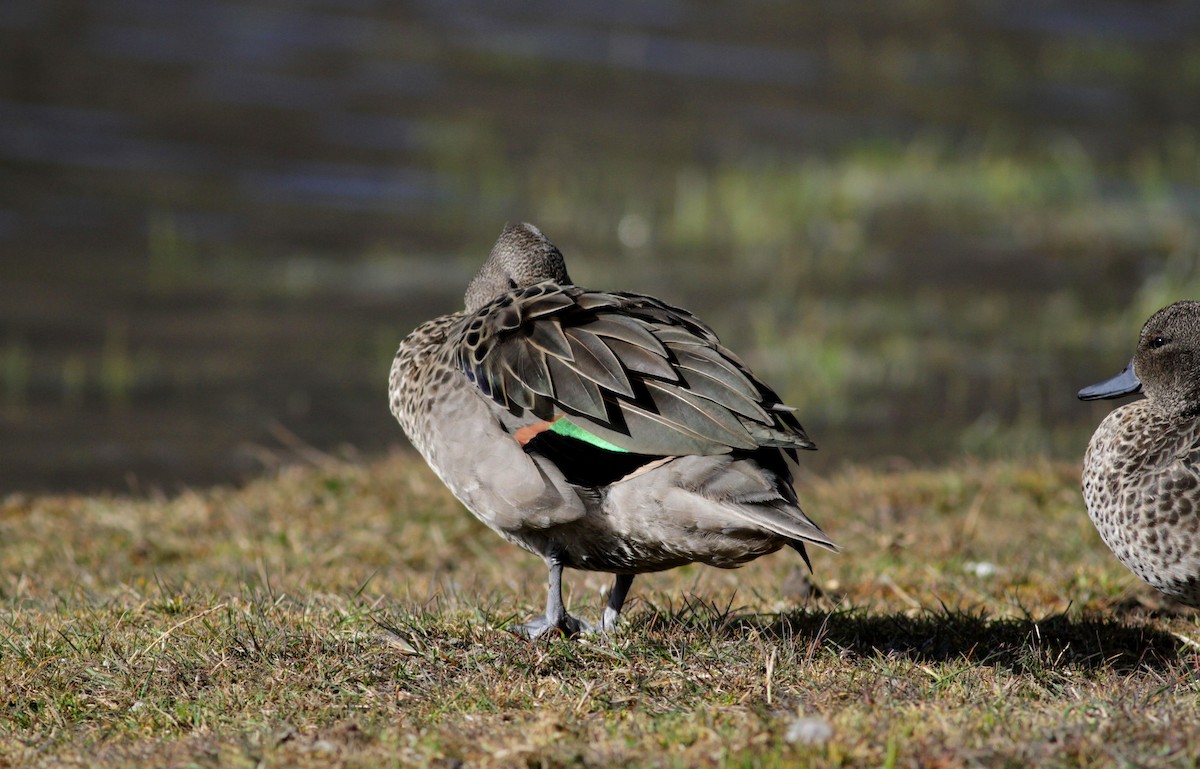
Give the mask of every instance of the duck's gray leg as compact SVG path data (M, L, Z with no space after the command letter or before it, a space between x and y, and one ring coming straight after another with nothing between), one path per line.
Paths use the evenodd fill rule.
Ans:
M613 631L630 588L634 579L634 575L626 574L617 574L598 628L599 632L606 633Z
M568 614L562 599L562 592L561 588L563 567L560 561L554 556L548 559L549 571L548 589L545 615L523 624L509 628L515 633L531 640L539 637L550 630L557 630L569 637L591 630L591 625Z

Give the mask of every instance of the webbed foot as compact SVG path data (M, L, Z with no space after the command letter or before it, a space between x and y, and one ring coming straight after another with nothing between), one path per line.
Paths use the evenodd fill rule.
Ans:
M567 614L563 614L561 619L556 622L545 616L540 616L526 623L510 626L506 629L515 634L528 640L535 640L548 633L557 632L568 638L572 638L580 634L594 632L594 627L588 622Z
M557 631L569 639L583 633L605 635L614 631L622 608L634 578L628 574L617 574L599 625L595 626L567 613L561 594L561 582L563 567L558 559L551 557L547 559L549 567L547 601L545 614L526 623L510 626L509 631L528 640L538 639L547 633Z

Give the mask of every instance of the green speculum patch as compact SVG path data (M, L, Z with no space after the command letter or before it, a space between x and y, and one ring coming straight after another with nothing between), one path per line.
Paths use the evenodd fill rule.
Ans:
M628 451L593 434L575 424L565 417L561 417L552 423L550 429L553 432L563 436L583 441L596 447L610 451L628 453Z

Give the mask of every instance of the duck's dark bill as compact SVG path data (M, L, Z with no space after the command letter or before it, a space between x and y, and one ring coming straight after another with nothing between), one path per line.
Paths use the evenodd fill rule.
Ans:
M1134 372L1132 360L1129 365L1119 374L1109 379L1082 389L1078 393L1078 398L1082 400L1093 400L1119 397L1141 392L1143 386Z

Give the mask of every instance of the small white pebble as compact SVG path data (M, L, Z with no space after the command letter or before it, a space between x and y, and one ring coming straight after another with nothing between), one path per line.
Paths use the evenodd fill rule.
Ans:
M999 568L996 564L988 562L979 562L969 561L964 563L963 567L965 571L981 578L987 578L998 574Z
M618 238L625 247L633 249L641 248L647 244L651 235L651 227L649 222L643 217L637 214L630 213L623 216L618 223L617 232Z
M786 741L793 744L820 745L829 741L833 735L833 728L828 722L821 718L809 717L800 717L791 723L785 736Z
M324 739L319 739L311 745L309 749L311 752L329 755L336 753L338 750L337 746L332 742Z

